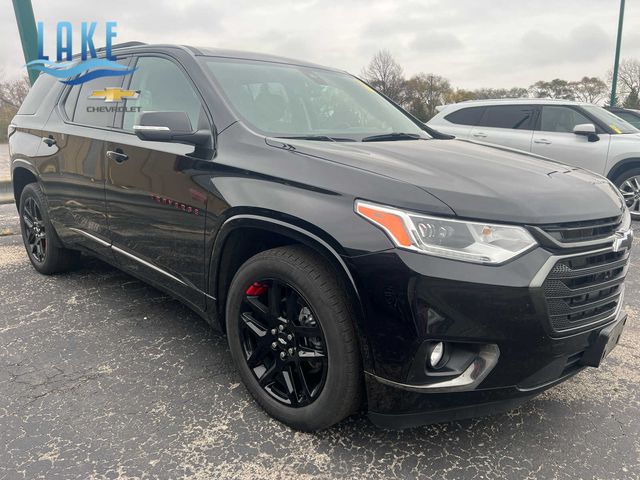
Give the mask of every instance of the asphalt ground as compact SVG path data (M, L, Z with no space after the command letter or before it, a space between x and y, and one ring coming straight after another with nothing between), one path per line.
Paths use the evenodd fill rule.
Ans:
M640 252L637 240L627 281L628 325L619 345L600 369L589 369L513 411L501 415L399 431L379 430L360 414L328 430L313 434L295 432L269 417L253 401L235 374L225 338L184 306L145 284L96 260L87 259L77 272L48 277L37 274L29 263L19 236L14 205L0 206L0 344L0 479L29 478L267 478L290 479L325 478L475 478L640 479L640 295Z

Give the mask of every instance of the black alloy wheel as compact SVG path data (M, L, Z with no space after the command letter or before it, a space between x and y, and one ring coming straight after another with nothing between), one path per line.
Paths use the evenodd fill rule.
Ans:
M26 234L26 241L28 252L35 261L42 263L45 261L47 249L46 229L40 209L33 196L26 199L22 214L22 219Z
M296 289L287 283L274 279L260 279L252 284L246 291L239 318L242 347L248 365L261 387L272 397L283 404L296 408L310 404L321 392L327 376L328 356L323 331L308 303Z
M260 252L241 265L230 284L226 301L225 323L231 355L241 378L250 393L267 413L295 429L306 431L317 431L331 426L357 411L361 405L364 384L362 362L356 330L355 303L336 271L320 254L302 245L289 245Z
M25 186L20 196L19 205L19 216L23 242L29 258L34 268L39 272L45 274L51 274L67 270L75 266L79 257L78 252L66 249L61 244L50 221L48 212L46 199L38 183L32 183Z

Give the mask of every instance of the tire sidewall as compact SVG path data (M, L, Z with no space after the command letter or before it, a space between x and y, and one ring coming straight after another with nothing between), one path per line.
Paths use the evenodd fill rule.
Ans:
M28 184L23 190L20 199L20 206L19 211L21 232L24 246L30 261L35 269L42 273L48 273L52 268L52 263L55 259L55 238L52 226L49 217L46 203L42 192L39 185L35 184ZM30 198L34 199L39 209L43 224L44 222L46 243L45 250L45 260L41 262L34 258L30 251L28 244L28 239L25 222L23 217L26 200Z
M348 353L340 331L332 321L332 309L322 296L317 286L307 273L293 265L270 258L250 259L241 267L232 281L226 309L226 322L228 339L232 356L243 380L250 392L269 413L287 423L296 425L303 429L314 429L315 425L330 417L335 406L343 400L343 392L347 390L346 379L339 373L340 366L348 360ZM287 406L277 401L261 388L257 380L247 364L241 344L239 324L239 318L242 302L246 290L255 280L274 279L291 285L303 296L317 317L324 334L328 360L327 376L321 393L311 404L296 408Z
M636 176L640 176L640 167L635 167L630 169L623 172L622 174L618 175L614 181L616 188L620 189L621 184L629 178ZM635 220L640 220L640 212L631 211L632 218Z

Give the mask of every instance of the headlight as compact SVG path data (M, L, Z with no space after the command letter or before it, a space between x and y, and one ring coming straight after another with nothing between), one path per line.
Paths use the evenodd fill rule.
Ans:
M631 216L630 212L628 208L625 204L622 216L621 224L619 228L620 231L625 231L630 229L632 220L631 221Z
M389 207L382 206L358 200L355 205L355 212L384 230L397 247L440 257L482 264L501 264L529 250L538 244L523 227L485 223L470 222L426 216Z

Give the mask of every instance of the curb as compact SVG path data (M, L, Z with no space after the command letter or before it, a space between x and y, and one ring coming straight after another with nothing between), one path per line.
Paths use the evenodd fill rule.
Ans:
M11 181L10 177L0 177L0 204L13 203L15 200L13 196L13 190Z

